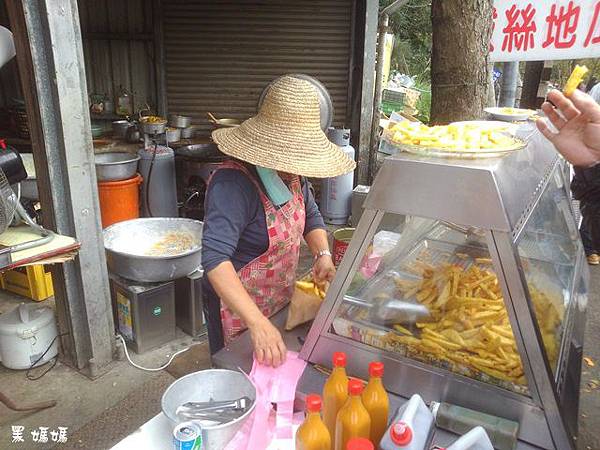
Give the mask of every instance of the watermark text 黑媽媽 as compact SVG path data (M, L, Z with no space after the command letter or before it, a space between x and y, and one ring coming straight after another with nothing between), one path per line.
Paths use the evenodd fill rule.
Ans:
M58 427L55 429L50 430L50 428L41 426L37 428L29 430L26 430L24 426L20 425L11 425L12 433L12 438L11 442L14 444L29 442L40 443L40 444L49 442L58 443L66 443L68 439L67 433L68 431L68 427Z

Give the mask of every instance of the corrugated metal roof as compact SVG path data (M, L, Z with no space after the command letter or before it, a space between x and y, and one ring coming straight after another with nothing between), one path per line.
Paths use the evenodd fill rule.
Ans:
M259 96L267 84L284 73L305 73L319 79L329 91L335 107L334 125L341 126L346 121L352 16L352 0L282 0L198 1L170 0L163 3L167 98L169 111L189 115L208 133L210 126L206 118L207 110L220 117L245 119L255 114Z

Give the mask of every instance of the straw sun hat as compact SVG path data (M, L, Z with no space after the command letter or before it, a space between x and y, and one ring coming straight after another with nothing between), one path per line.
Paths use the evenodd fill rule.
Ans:
M320 127L320 114L318 97L315 88L307 81L285 75L271 86L257 115L243 122L239 127L218 129L212 132L212 137L222 152L230 156L255 165L301 176L320 178L334 177L352 171L356 165L354 161L347 157L339 147L330 142Z

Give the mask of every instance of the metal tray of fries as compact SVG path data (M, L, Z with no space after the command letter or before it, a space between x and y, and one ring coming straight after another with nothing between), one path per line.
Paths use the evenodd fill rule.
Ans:
M403 151L422 156L426 156L446 158L469 159L496 158L504 156L509 153L520 150L526 147L527 143L517 138L513 138L515 141L514 145L506 148L482 149L454 149L432 146L432 147L416 145L404 144L394 142L393 144Z
M388 264L386 269L367 282L354 296L368 302L379 302L394 298L426 305L432 310L432 320L428 322L405 323L386 326L369 321L369 311L347 297L333 326L336 333L397 354L525 395L529 393L499 285L486 249L477 245L461 245L427 238L421 241L407 253ZM560 318L558 313L545 320L553 322L541 324L544 332L551 336L560 337ZM538 290L535 298L547 308L550 304ZM428 236L441 236L440 229L434 229Z

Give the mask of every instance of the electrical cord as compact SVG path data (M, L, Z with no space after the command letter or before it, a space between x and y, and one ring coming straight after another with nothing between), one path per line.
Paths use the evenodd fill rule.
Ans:
M148 172L148 175L146 183L145 195L145 199L146 207L149 217L154 217L150 207L149 195L150 189L150 185L152 173L157 151L158 144L155 139L154 145L154 149L153 153Z
M128 351L126 343L122 335L116 334L117 338L121 341L124 349L125 355L130 364L139 369L145 371L154 372L163 370L168 367L177 356L187 351L194 346L198 345L203 342L193 343L186 348L178 351L171 356L167 363L157 368L147 368L139 365L134 362L131 358Z
M44 372L37 376L33 376L30 374L32 369L41 361L53 345L56 340L60 337L68 336L71 333L64 333L62 334L57 334L53 339L47 348L38 359L34 361L26 372L26 378L31 381L36 381L40 379L53 369L56 365L58 360L58 354L53 358L52 365L45 370Z

